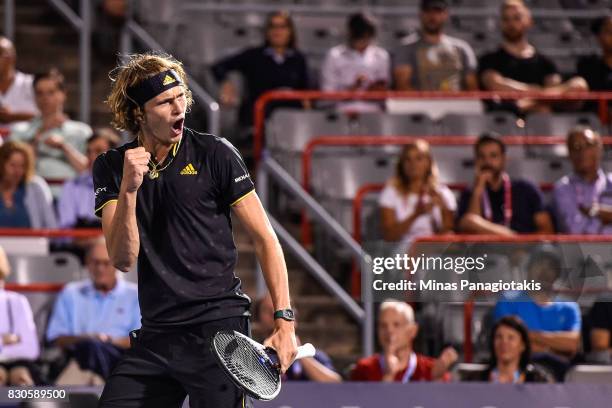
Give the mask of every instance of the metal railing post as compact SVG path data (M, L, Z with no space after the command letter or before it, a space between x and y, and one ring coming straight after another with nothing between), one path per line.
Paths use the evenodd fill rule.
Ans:
M267 212L269 203L269 176L264 166L259 166L257 172L256 183L257 193L264 208ZM256 282L256 293L257 297L261 297L265 295L266 291L266 286L261 265L257 259L256 264L255 278Z
M92 45L91 42L92 22L93 20L92 15L93 11L92 7L91 0L80 0L80 11L82 24L80 31L80 43L79 47L80 57L80 120L86 123L90 123L91 111L91 49Z
M8 38L13 41L15 33L15 0L4 0L4 35Z

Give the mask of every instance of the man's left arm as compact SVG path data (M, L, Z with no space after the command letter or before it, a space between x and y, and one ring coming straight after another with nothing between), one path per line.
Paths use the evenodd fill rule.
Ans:
M255 191L251 191L231 207L253 241L257 257L261 265L265 280L273 302L275 310L291 308L289 292L287 271L282 249L263 207ZM273 333L263 344L270 347L278 352L283 373L289 367L295 358L297 347L294 322L286 321L282 319L276 319Z
M554 353L563 354L571 356L575 355L578 350L580 342L580 331L560 331L552 332L534 331L529 333L529 336L534 349L533 351L550 351Z

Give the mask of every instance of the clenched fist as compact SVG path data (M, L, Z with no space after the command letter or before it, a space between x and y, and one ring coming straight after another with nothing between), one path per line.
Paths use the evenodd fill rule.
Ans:
M122 183L124 186L127 192L136 192L141 185L142 184L144 175L148 172L148 164L151 156L149 152L146 151L144 147L139 147L132 149L130 149L125 152Z

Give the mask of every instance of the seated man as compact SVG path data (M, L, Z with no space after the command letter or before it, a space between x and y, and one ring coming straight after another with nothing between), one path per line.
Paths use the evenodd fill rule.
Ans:
M101 154L112 148L117 147L120 139L114 130L107 128L96 129L94 133L87 141L86 151L88 163L88 169L77 177L66 182L63 187L58 204L59 228L100 227L101 225L99 218L94 215L91 209L95 207L94 184L91 170L95 159Z
M26 142L33 145L37 158L37 174L44 178L59 179L66 179L74 177L81 172L87 169L87 159L84 154L87 139L91 136L92 130L87 124L69 119L64 111L66 93L63 75L58 70L53 69L45 73L36 75L33 82L33 86L37 105L41 114L30 121L17 123L11 127L10 139Z
M17 56L15 48L12 42L6 37L0 36L0 125L20 121L30 120L34 115L38 113L34 98L34 94L32 86L33 76L16 70L16 62Z
M323 91L380 91L388 89L390 82L390 56L388 52L374 43L376 32L376 26L373 20L366 14L358 13L350 16L347 23L348 38L347 43L338 45L330 49L327 53L321 68L321 87ZM373 102L345 102L339 104L337 108L345 112L364 112L381 110L381 104Z
M495 305L494 316L496 320L508 315L517 316L524 322L529 331L533 361L549 368L558 381L562 381L571 360L578 351L580 342L581 316L578 304L574 302L554 300L553 286L560 276L562 267L560 256L553 247L543 247L535 250L531 253L527 265L527 280L534 280L541 284L541 290L532 292L513 292L505 293L502 299Z
M522 0L505 0L501 7L501 20L500 25L503 38L503 42L498 50L484 55L479 60L479 78L483 89L495 91L544 91L551 95L561 96L567 92L588 90L588 85L582 77L574 77L564 83L553 61L541 54L528 42L527 33L533 24L530 11ZM514 111L519 114L530 112L546 112L551 110L551 103L530 99L522 99L515 102L505 102L500 105L490 104L492 108Z
M4 289L4 281L10 273L10 266L6 255L2 247L0 247L0 387L7 385L20 386L31 386L35 384L32 377L33 361L39 357L39 344L32 312L29 301L21 294Z
M512 235L518 233L554 233L553 226L549 213L545 211L541 194L538 188L530 182L523 180L511 180L505 171L506 159L506 146L497 134L490 133L479 136L474 148L475 155L476 175L473 187L462 192L458 208L458 229L464 233L481 234Z
M49 342L69 352L71 361L55 382L59 385L77 384L100 385L109 374L119 360L125 349L129 348L129 332L140 327L140 316L136 285L117 277L117 272L109 257L104 240L100 239L91 246L86 255L86 264L91 278L77 282L69 283L62 291L57 299L50 319L46 337Z
M322 351L317 349L314 357L304 358L296 361L291 365L283 376L281 380L300 381L335 382L341 382L342 378L334 369L331 359ZM269 294L255 302L255 316L256 330L261 331L263 338L267 338L273 331L275 326L274 319L274 306L270 295ZM299 346L301 340L296 336Z
M351 381L373 381L396 382L449 380L448 368L458 359L457 351L450 347L444 349L438 359L435 359L418 354L413 349L413 343L418 331L418 325L415 321L412 307L405 302L390 300L382 303L379 310L377 334L383 353L360 359L351 373Z
M603 147L600 135L586 126L578 126L568 133L567 146L573 169L573 174L565 176L555 184L553 200L556 218L559 225L560 232L568 234L612 234L612 174L604 172L601 166Z
M478 82L476 76L477 60L472 48L466 41L444 34L444 27L449 18L448 5L447 0L421 0L420 7L420 17L421 27L419 31L412 34L402 41L402 45L396 50L394 74L395 83L398 90L449 91L478 90Z
M589 313L590 328L590 342L591 350L587 357L587 361L600 364L612 364L612 296L608 294L600 297L593 305Z

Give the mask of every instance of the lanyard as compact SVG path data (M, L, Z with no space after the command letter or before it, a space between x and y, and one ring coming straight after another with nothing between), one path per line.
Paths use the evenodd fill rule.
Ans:
M497 369L493 369L491 373L491 382L495 383L499 383L499 373ZM520 378L520 373L517 369L514 373L513 380L513 384L515 384L519 382Z
M5 300L7 313L8 317L8 324L9 328L8 333L14 333L14 320L12 310L12 306L9 298L7 293L5 292L4 291L4 296Z
M409 359L408 365L404 374L401 379L401 383L407 383L414 374L416 370L417 362L417 358L416 353L412 352ZM379 355L379 363L381 368L384 373L385 367L384 355Z
M512 197L511 184L509 176L505 173L502 174L502 179L504 186L504 204L503 209L504 221L504 225L508 228L510 225L513 213L512 204ZM491 221L493 220L493 216L489 194L486 190L482 196L482 204L484 216L487 220Z

